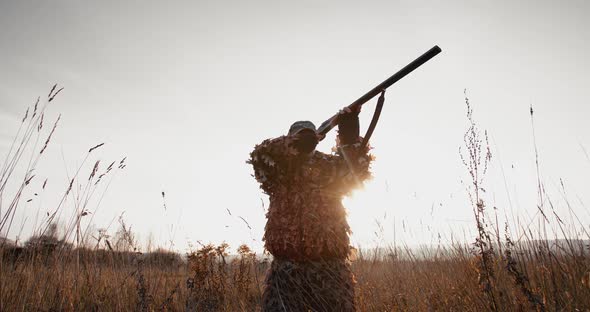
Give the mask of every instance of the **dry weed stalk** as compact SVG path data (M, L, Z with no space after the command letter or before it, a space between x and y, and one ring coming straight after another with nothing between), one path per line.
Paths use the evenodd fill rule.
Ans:
M525 275L519 267L517 261L513 256L514 244L509 235L508 234L508 226L506 223L505 230L505 237L506 243L504 251L505 260L506 264L506 269L511 276L513 277L514 283L519 289L524 296L526 297L530 304L532 309L538 311L546 311L545 306L539 297L539 296L534 293L530 286L530 282L529 278Z
M465 151L460 147L460 156L469 174L471 180L467 187L469 198L472 205L478 233L478 236L474 244L477 251L477 257L476 268L478 272L478 281L483 291L489 299L490 308L494 311L498 311L499 309L495 293L494 250L491 237L486 219L485 203L482 197L482 193L486 193L483 187L483 180L488 168L488 164L491 159L491 152L489 147L487 131L484 131L483 137L473 118L473 110L471 106L465 89L465 101L467 109L466 116L470 125L464 135Z

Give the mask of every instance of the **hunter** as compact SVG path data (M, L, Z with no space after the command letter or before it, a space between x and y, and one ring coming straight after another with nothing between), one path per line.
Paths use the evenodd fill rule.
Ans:
M327 154L314 150L323 137L317 133L315 125L308 121L299 121L292 124L287 135L265 140L256 146L248 162L253 166L256 179L270 199L264 237L265 247L273 257L270 269L267 274L263 296L262 310L267 312L282 311L355 311L354 292L354 278L347 259L351 249L349 241L350 229L346 219L346 213L341 202L342 198L370 177L369 166L372 159L367 145L362 145L359 133L359 107L355 111L344 107L337 116L338 128L337 145L335 154Z

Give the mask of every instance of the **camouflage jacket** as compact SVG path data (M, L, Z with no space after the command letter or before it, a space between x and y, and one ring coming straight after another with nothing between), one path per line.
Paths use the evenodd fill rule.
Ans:
M350 228L346 220L346 214L341 199L370 176L369 167L372 158L368 153L369 147L362 148L360 143L336 148L338 152L332 155L314 151L312 155L303 157L298 155L292 144L292 137L282 136L277 138L266 140L256 146L248 162L253 165L255 177L270 200L264 237L265 247L273 256L294 261L301 261L325 259L344 259L348 256Z

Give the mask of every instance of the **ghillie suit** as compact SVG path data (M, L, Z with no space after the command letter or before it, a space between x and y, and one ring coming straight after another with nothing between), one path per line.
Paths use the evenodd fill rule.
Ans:
M341 199L370 176L369 166L372 159L368 152L369 148L361 145L358 133L358 112L345 114L339 124L337 153L330 155L315 151L315 144L305 152L301 152L300 138L295 135L297 126L315 130L315 126L308 122L298 122L291 127L289 135L267 140L256 146L249 161L253 165L256 179L270 199L264 238L265 248L274 256L271 268L267 276L262 306L264 311L355 311L354 298L354 278L347 259L350 250L349 239L350 230Z

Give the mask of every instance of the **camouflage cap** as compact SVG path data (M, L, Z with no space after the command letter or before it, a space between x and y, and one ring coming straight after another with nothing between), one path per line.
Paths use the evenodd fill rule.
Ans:
M305 129L309 129L314 131L315 133L316 129L316 126L310 121L297 121L290 126L288 134L291 135L295 134Z

